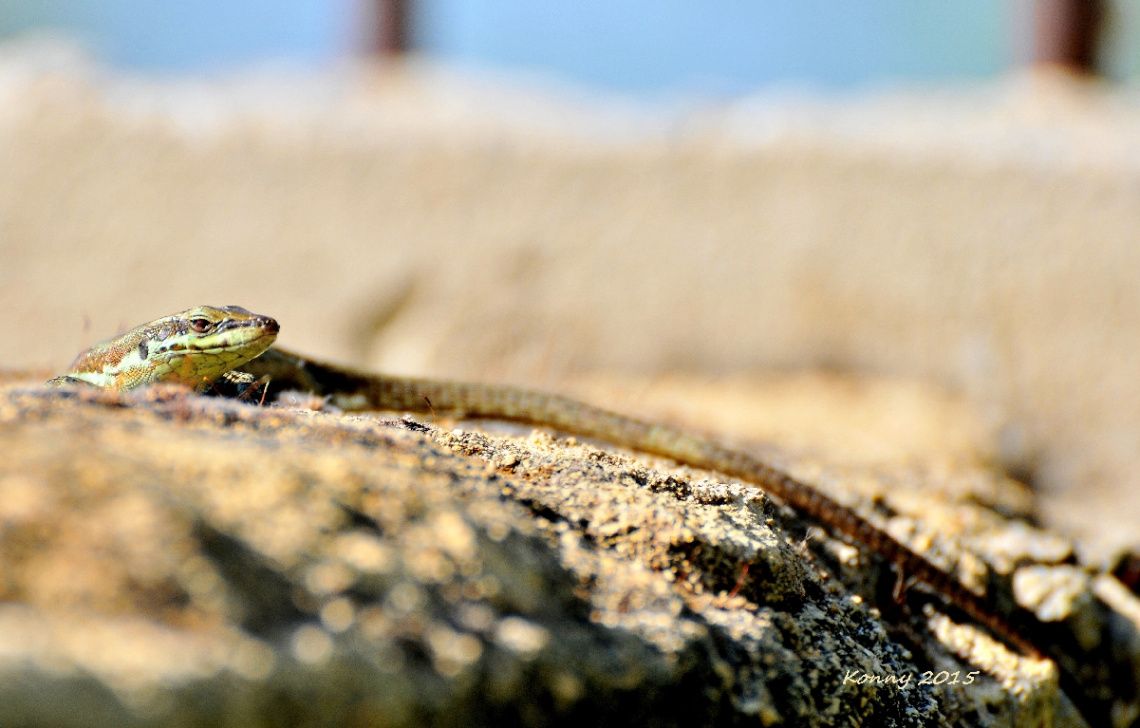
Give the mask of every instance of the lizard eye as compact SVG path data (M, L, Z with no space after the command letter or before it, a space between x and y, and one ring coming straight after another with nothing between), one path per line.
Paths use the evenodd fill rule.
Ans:
M212 323L207 319L199 318L190 320L190 326L193 331L200 334L206 332L212 328Z

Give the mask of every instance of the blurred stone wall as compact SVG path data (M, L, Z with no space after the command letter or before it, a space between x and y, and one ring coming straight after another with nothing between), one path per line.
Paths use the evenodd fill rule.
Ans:
M992 87L835 99L764 96L724 106L651 108L497 83L421 67L349 70L320 77L157 82L115 77L60 53L10 51L0 59L0 365L62 369L81 347L151 318L201 303L242 305L282 321L281 343L317 356L394 371L511 380L551 387L590 372L727 374L769 369L832 369L928 380L964 392L1002 433L994 452L1014 465L1032 467L1050 493L1045 512L1054 522L1125 542L1140 518L1140 377L1140 104L1124 95L1054 79L1014 79Z

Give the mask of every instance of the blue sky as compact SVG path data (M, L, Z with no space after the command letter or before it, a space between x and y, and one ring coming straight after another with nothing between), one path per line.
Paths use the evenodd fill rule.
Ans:
M589 86L638 93L680 88L732 93L775 83L806 84L830 89L888 82L985 78L1002 72L1012 64L1010 0L614 0L418 0L414 33L417 44L427 55L483 67L541 73ZM0 33L41 26L67 29L81 37L103 60L120 67L153 72L211 71L285 59L301 65L319 65L354 51L360 0L0 0Z
M791 81L844 87L874 80L972 78L996 75L1010 65L1008 3L991 0L865 0L841 2L834 0L502 0L430 0L423 4L418 32L419 44L438 56L506 67L557 71L586 82L624 89L641 89L688 83L732 88Z

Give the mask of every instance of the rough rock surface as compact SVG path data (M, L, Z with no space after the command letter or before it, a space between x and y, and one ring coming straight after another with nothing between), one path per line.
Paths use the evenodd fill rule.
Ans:
M241 405L162 387L131 395L45 391L19 380L0 390L0 724L71 726L310 725L595 725L618 721L640 725L1085 725L1076 707L1126 726L1136 718L1135 674L1136 598L1121 588L1107 599L1072 562L1068 543L997 513L1024 513L1029 497L1020 486L987 470L859 469L788 456L782 464L806 480L882 516L891 531L964 577L1011 590L1055 627L1056 644L1079 640L1080 692L1071 703L1058 687L1074 667L1018 655L977 628L943 614L934 599L919 614L903 613L880 595L894 580L883 564L782 508L753 486L541 431L476 432L409 420Z

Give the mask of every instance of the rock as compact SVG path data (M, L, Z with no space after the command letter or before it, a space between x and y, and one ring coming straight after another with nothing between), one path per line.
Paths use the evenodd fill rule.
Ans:
M872 600L892 578L886 567L780 507L755 486L543 432L492 434L419 422L237 404L163 387L127 395L4 385L0 394L0 723L74 726L263 725L584 725L620 720L645 725L704 725L756 722L765 725L1085 725L1062 691L1054 662L1017 655L970 623L957 624L928 603L925 615L884 618ZM832 491L842 481L851 499L898 483L800 460L787 464ZM977 505L941 545L967 539L981 520L1005 521ZM911 524L919 542L930 534L914 514L896 513L889 525ZM924 497L932 519L957 506L931 492ZM1006 560L1017 550L997 538Z

